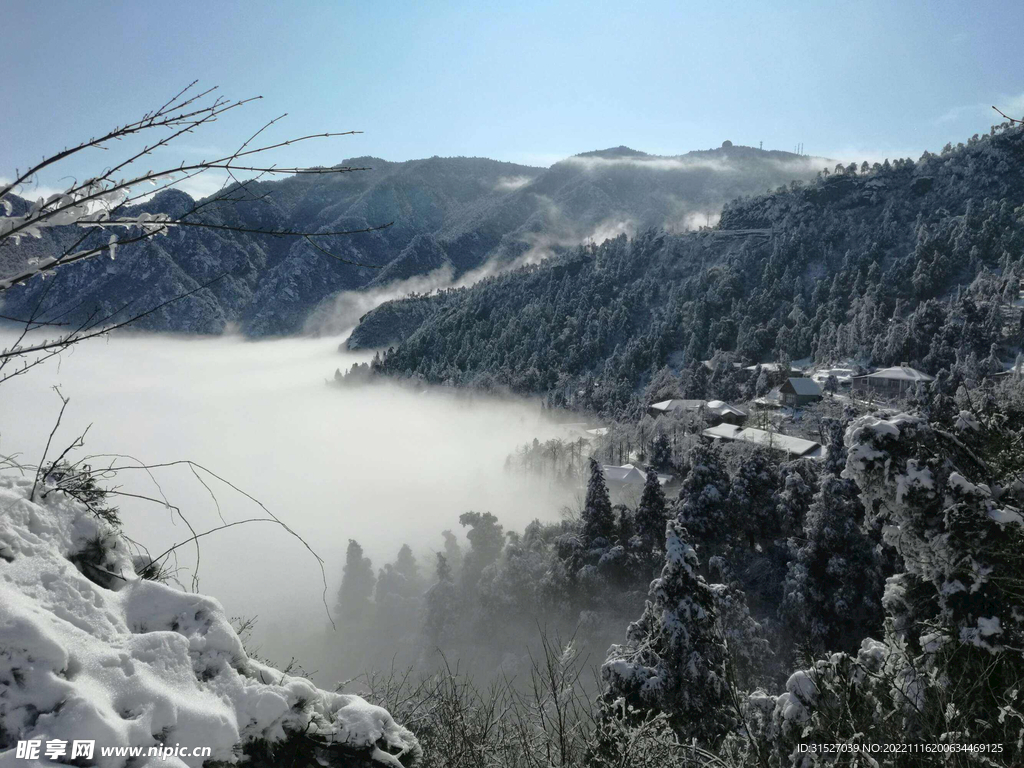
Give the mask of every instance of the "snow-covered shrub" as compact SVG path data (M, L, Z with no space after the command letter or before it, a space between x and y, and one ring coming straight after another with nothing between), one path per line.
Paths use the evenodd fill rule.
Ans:
M421 754L417 739L386 711L354 696L324 692L303 678L289 676L249 658L220 604L212 598L180 591L161 582L139 578L124 539L80 502L58 492L29 501L30 481L1 478L0 483L0 765L28 765L14 756L17 740L95 740L97 765L124 766L129 758L100 758L98 747L174 745L212 748L211 764L236 763L246 754L254 765L282 765L298 754L314 756L330 765L412 765ZM200 766L203 758L167 758L162 764Z
M1024 580L1024 518L1016 508L999 503L1003 490L994 483L991 468L956 437L933 426L920 417L901 414L886 417L868 416L853 422L846 435L850 450L846 473L858 484L865 504L881 524L883 537L902 557L905 573L900 582L903 603L911 614L903 618L908 626L924 626L924 634L941 633L945 639L967 643L992 653L1024 647L1024 596L1019 588ZM908 633L907 641L914 647L924 647L923 634Z

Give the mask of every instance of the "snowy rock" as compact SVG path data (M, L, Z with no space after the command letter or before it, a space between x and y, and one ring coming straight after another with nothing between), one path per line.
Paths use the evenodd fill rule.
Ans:
M304 739L325 764L400 766L413 764L421 752L416 738L385 711L355 696L324 692L303 678L289 676L249 659L218 601L135 576L132 554L114 530L78 503L52 493L45 500L29 501L30 481L1 478L0 483L0 766L29 766L33 762L15 757L18 740L96 740L95 765L106 766L144 765L199 766L208 760L238 763L247 744L284 748L289 739ZM210 747L210 758L100 756L101 747L161 746ZM88 576L101 568L110 587L101 586ZM54 764L42 755L39 764Z

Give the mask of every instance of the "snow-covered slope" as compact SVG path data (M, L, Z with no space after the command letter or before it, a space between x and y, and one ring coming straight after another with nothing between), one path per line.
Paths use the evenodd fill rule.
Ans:
M172 745L213 748L207 763L238 762L245 747L289 761L289 750L312 752L329 765L412 765L421 753L414 735L394 721L388 712L355 696L324 692L303 678L291 677L248 658L219 601L136 577L131 554L117 533L83 506L56 493L29 502L31 481L0 477L0 767L36 765L15 755L18 740L66 740L70 751L72 740L96 740L95 765L125 766L130 758L100 756L101 747ZM201 766L205 758L146 757L131 759L131 765ZM42 752L38 764L54 765Z

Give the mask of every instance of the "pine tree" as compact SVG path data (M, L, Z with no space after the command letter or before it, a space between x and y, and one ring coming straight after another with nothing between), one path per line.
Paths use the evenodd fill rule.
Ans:
M716 445L701 441L695 444L688 453L687 461L689 470L681 486L679 498L678 519L700 542L720 540L725 534L728 518L726 503L728 497L730 482Z
M726 704L729 696L726 669L727 650L716 624L715 598L712 591L699 573L697 554L686 541L687 531L674 519L667 524L665 564L660 577L651 583L648 602L641 618L628 627L626 644L613 646L602 668L602 677L606 687L602 700L602 717L630 722L645 720L654 714L663 713L681 741L688 742L693 738L704 744L716 744L731 725Z
M470 550L463 559L462 580L464 589L470 594L475 594L480 577L486 567L494 563L501 554L504 544L503 526L497 523L497 517L490 513L482 513L472 511L460 514L459 521L462 526L468 527L467 537L470 543Z
M441 649L452 639L457 631L459 604L458 593L451 569L445 556L437 552L436 582L427 592L424 599L425 607L424 634L427 645L432 649Z
M743 689L750 690L765 682L770 660L774 654L772 646L766 637L764 627L751 616L746 595L736 583L725 584L717 583L709 585L714 597L720 632L727 644L729 660L732 672Z
M741 460L731 480L729 496L729 508L737 524L733 526L744 533L752 549L759 539L772 539L780 534L780 522L775 496L777 479L773 463L765 450L755 450Z
M882 573L873 542L861 529L864 513L855 483L827 472L822 475L820 487L807 515L803 539L797 547L785 580L783 602L780 611L788 633L798 644L810 646L815 652L854 652L864 638L880 631L883 615L881 601L883 585Z
M395 563L396 570L405 577L411 587L418 585L420 580L419 569L411 549L408 544L403 544L398 553Z
M657 436L653 442L651 461L651 466L658 470L668 470L672 468L672 448L671 441L666 433L662 433Z
M652 468L648 468L644 488L637 509L635 519L636 532L643 542L644 548L648 551L655 548L664 552L665 542L665 533L668 514L665 496L656 471Z
M444 539L444 556L454 579L458 579L461 571L463 556L462 550L454 533L450 530L445 530L441 532Z
M790 676L785 693L775 699L771 728L781 757L791 754L796 743L833 740L839 734L861 734L875 742L898 738L934 743L952 736L970 743L1004 743L1003 765L1021 765L1021 739L1024 702L1018 682L1024 678L1024 603L1020 574L1024 569L1024 523L1016 507L1003 505L1008 495L985 458L1001 455L1003 442L984 425L971 425L958 437L935 427L919 416L902 414L870 415L854 421L846 433L849 451L845 474L857 485L864 505L878 522L884 543L898 551L901 572L885 580L885 639L865 639L856 660L843 653L833 654ZM844 482L828 473L822 487Z
M590 475L582 517L582 534L585 548L591 548L601 540L606 545L610 544L615 531L615 518L602 466L595 459L590 458Z
M376 581L370 559L363 556L363 550L356 540L350 539L348 545L342 580L337 599L336 608L339 618L343 621L357 622L367 617Z

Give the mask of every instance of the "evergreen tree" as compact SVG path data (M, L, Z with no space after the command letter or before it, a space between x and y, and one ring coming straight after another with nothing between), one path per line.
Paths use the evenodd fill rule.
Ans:
M451 570L453 579L458 579L461 571L463 556L462 550L454 533L450 530L445 530L441 532L444 539L444 554L447 564Z
M463 585L469 594L475 594L480 577L484 570L498 559L504 545L503 525L498 524L496 516L491 513L482 513L471 511L460 515L459 521L462 526L468 527L467 537L470 543L470 550L463 559L462 579Z
M730 482L729 509L735 521L734 529L745 534L751 549L759 539L772 539L780 534L780 521L775 497L777 477L773 463L766 450L758 449L743 457Z
M602 466L595 459L590 458L590 474L582 516L582 535L585 548L590 549L596 542L603 541L605 546L611 543L615 530L615 518Z
M783 604L780 610L788 635L799 644L808 646L816 652L856 651L862 640L880 629L883 616L881 601L883 584L882 572L873 542L861 529L864 513L855 483L826 472L807 515L803 539L797 546L785 580Z
M729 523L727 505L730 483L717 446L700 440L691 448L687 456L688 472L681 486L679 498L678 519L701 543L719 540L724 536Z
M424 634L427 645L432 649L442 649L453 639L458 628L459 598L451 569L445 556L437 552L436 582L427 592L424 598L425 607Z
M395 563L388 563L378 573L375 594L375 629L382 636L387 637L396 643L402 641L413 633L419 612L419 591L398 568Z
M371 561L363 555L363 550L356 540L350 539L347 547L345 564L343 568L343 576L336 603L336 610L341 621L358 622L367 618L376 582Z
M1016 507L1002 505L1017 493L1001 487L987 459L1004 454L1003 413L995 416L996 427L966 422L959 437L935 427L920 416L903 414L862 416L847 429L849 452L845 473L860 491L863 505L877 517L885 544L897 550L902 571L886 581L883 602L886 614L884 640L864 639L856 659L844 653L833 654L790 676L783 694L775 698L761 738L771 739L783 765L798 743L832 741L840 734L860 734L877 744L894 738L935 743L951 737L970 743L1003 743L1002 765L1021 765L1024 706L1019 681L1024 679L1024 601L1020 573L1024 572L1024 523ZM826 489L844 481L828 473L822 485Z
M663 471L672 469L672 446L668 435L662 433L657 436L653 442L651 461L651 466L658 470Z
M412 586L418 585L420 578L418 566L411 549L408 544L403 544L398 553L395 563L395 568L408 582Z
M727 708L728 692L725 644L716 625L715 597L699 573L697 554L686 541L686 530L674 520L667 523L665 564L660 577L651 583L648 602L641 618L628 627L626 644L612 646L601 671L606 688L602 701L602 717L628 722L647 719L653 714L663 713L680 740L685 744L695 737L702 744L715 745L732 724Z
M766 677L774 651L765 634L764 627L750 615L746 595L737 584L710 584L714 598L720 633L727 643L729 662L739 685L744 689L749 690L766 682Z
M644 488L636 511L635 522L637 535L641 538L645 549L649 552L653 547L664 552L665 542L665 533L668 514L665 496L656 471L652 468L648 468Z
M783 535L789 536L802 534L805 518L816 491L817 479L811 462L807 460L797 460L783 464L780 468L780 489L776 496L779 519Z

